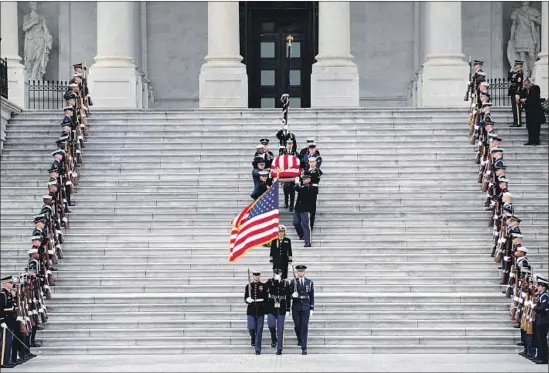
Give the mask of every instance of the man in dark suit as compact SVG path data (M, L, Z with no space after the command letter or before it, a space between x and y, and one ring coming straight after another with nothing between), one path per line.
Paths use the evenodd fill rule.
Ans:
M531 145L535 146L540 145L540 136L541 124L547 123L546 122L545 114L543 110L540 94L540 87L534 84L527 78L524 82L524 87L521 91L520 96L520 101L524 106L526 113L526 125L528 132L528 142L523 145Z

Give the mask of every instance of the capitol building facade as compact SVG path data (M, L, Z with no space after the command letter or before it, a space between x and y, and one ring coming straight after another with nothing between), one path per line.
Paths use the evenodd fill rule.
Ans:
M70 80L73 63L84 62L87 66L88 80L95 106L99 108L149 108L166 109L230 107L237 108L272 108L280 106L279 98L284 89L285 69L289 67L292 107L393 107L406 105L429 107L462 107L469 73L468 57L482 60L488 77L505 78L514 59L525 60L526 75L531 75L547 98L548 60L548 2L300 2L230 2L16 2L2 1L1 37L2 57L8 60L10 100L24 106L25 85L28 80ZM287 55L287 35L293 36L291 55Z

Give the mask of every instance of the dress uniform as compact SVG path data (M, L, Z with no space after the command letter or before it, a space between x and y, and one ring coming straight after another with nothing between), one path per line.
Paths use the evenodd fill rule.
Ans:
M322 161L320 154L316 148L316 144L311 142L308 146L308 151L304 153L300 160L301 162L301 168L303 168L306 172L309 168L309 158L315 158L316 160L316 167L319 168L321 167Z
M2 278L2 288L0 294L0 314L1 336L0 344L1 344L0 366L3 368L11 368L16 366L12 358L12 353L13 333L17 323L14 317L14 303L11 291L12 286L11 282L11 277Z
M310 216L310 222L311 232L314 228L314 224L316 215L317 199L319 192L319 185L320 179L323 173L317 166L317 158L313 157L309 157L308 161L309 165L308 169L305 173L311 176L311 185L313 193L312 196L312 200L311 204L312 210Z
M261 157L255 157L253 164L252 177L254 185L254 189L261 183L260 176L260 172L264 170L265 170L265 160Z
M533 361L537 364L548 364L548 352L547 337L549 330L549 296L548 289L549 283L546 278L539 276L537 278L538 300L534 308L534 312L536 313L535 322L535 331L537 350L537 358Z
M288 282L282 276L282 270L278 269L275 269L273 278L268 280L265 285L268 297L267 305L266 307L268 315L268 325L271 336L271 347L276 347L276 354L281 356L283 348L284 332L285 316L290 313L292 288L290 287Z
M261 354L261 348L265 309L265 304L267 300L267 294L265 284L260 281L260 272L253 272L253 281L246 285L245 289L244 298L245 302L248 304L247 309L247 326L251 339L251 345L255 347L256 356Z
M315 140L312 138L307 138L306 141L306 147L300 150L299 155L299 159L301 160L305 154L309 151L309 145L315 143ZM317 150L318 155L320 156L320 152Z
M312 206L313 202L314 194L313 188L310 184L311 176L305 173L301 176L302 180L302 185L296 184L295 187L298 193L293 220L293 224L300 239L304 239L305 244L304 247L311 247L311 237L310 218L310 214L313 208Z
M290 287L293 291L292 296L293 300L292 307L292 315L294 323L294 328L298 342L298 346L301 346L303 355L307 355L308 323L313 314L315 305L314 298L314 285L313 281L305 277L305 270L308 268L304 265L299 265L295 267L298 277L291 281Z
M268 149L268 145L270 141L267 139L261 139L259 144L256 149L256 153L255 153L254 157L261 157L265 160L266 166L266 168L270 168L273 160L274 158L274 154L269 150Z
M291 141L291 151L297 153L297 143L295 135L292 133L287 131L287 125L283 125L282 129L281 130L277 132L276 136L279 141L279 146L280 144L281 149L287 149L287 146L290 139ZM279 154L280 155L283 153Z
M271 241L270 262L273 266L273 271L280 270L282 275L282 279L287 279L288 269L288 264L292 262L292 252L291 239L285 236L286 232L286 228L284 225L280 225L278 231L279 235L278 239Z
M258 173L259 177L259 181L260 181L254 189L250 197L256 200L268 190L269 186L269 171L265 170L262 170Z
M522 68L524 62L516 60L513 68L509 71L508 76L508 80L510 81L510 85L508 91L508 96L510 96L513 116L513 123L510 127L519 127L522 125L521 120L521 113L520 102L517 101L516 96L519 95L523 87L523 82L524 78Z

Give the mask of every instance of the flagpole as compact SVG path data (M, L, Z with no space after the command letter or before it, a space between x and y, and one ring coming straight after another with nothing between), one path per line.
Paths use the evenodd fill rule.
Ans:
M290 88L290 66L291 52L293 37L292 35L288 35L286 39L286 45L285 50L287 55L286 58L284 78L283 89L283 93L280 99L282 103L282 121L284 125L288 126L288 111L290 103L290 94L289 96ZM290 132L286 126L285 135L286 135Z

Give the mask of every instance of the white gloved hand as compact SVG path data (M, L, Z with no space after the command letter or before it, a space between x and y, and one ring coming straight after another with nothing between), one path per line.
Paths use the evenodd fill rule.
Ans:
M295 292L292 294L292 298L298 298L298 294L299 293Z
M296 183L294 184L299 184L300 182L300 178L298 177L296 177L294 181Z
M5 323L1 323L0 326L5 329L7 329L7 324Z
M312 318L314 313L314 310L312 310L311 309L309 318Z
M290 315L290 311L287 311L286 314L287 317L291 316Z
M251 297L247 297L246 300L247 303L250 304L254 301L253 300Z

